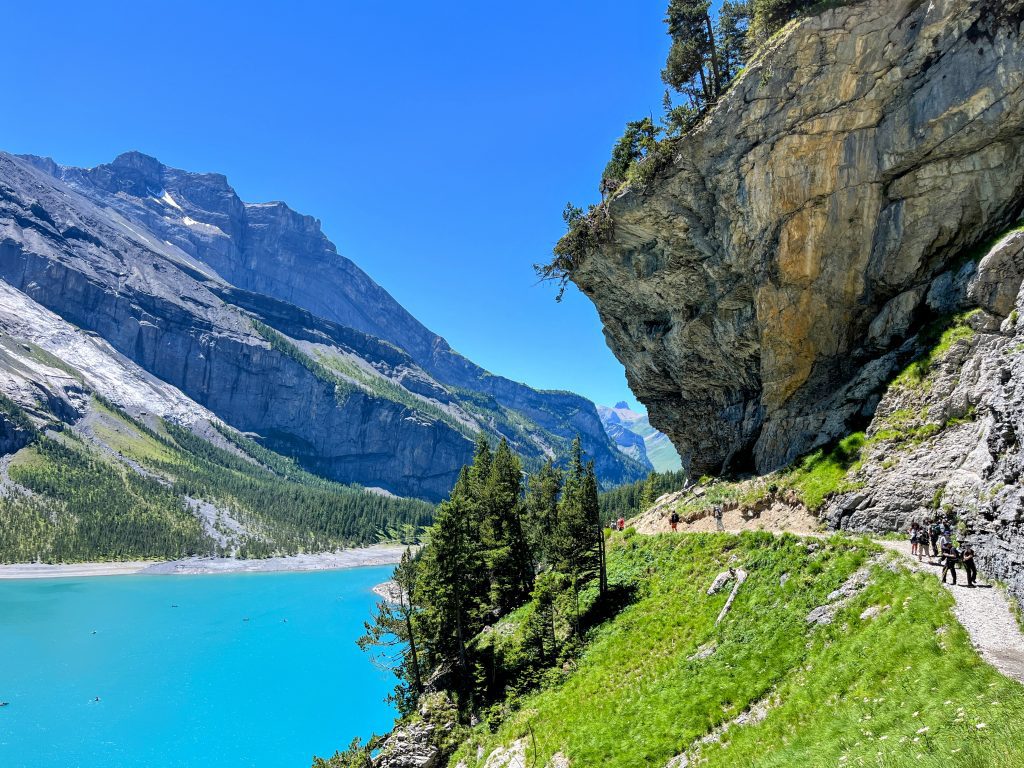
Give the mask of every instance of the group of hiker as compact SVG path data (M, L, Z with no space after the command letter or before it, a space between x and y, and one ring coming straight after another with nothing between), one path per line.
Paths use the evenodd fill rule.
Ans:
M941 521L935 517L922 523L912 522L909 532L911 545L911 554L922 560L928 557L931 563L943 566L941 579L944 584L949 576L953 585L957 585L957 566L962 565L965 572L968 587L976 587L977 571L974 548L968 543L961 547L955 542L952 527L949 521Z

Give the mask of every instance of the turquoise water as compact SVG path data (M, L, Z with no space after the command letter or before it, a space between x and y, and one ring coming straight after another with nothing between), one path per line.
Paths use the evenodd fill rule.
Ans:
M383 700L395 682L393 676L374 667L354 643L375 600L371 587L389 578L390 566L304 573L179 576L124 576L71 579L0 581L0 701L11 702L0 710L0 767L108 768L157 766L161 768L308 767L314 754L327 756L356 737L387 730L394 714Z

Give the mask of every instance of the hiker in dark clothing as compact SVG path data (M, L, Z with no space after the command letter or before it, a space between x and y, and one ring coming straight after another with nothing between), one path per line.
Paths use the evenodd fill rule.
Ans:
M939 556L938 541L941 534L941 529L937 521L933 521L930 525L928 533L932 551L930 555L934 558Z
M971 545L968 543L962 552L962 558L966 575L968 587L975 587L977 579L977 569L975 561L975 553Z
M678 524L680 521L680 517L677 511L673 511L670 516L669 520L671 529L675 533L677 530Z
M959 557L959 553L951 543L945 543L941 554L943 566L941 580L945 585L947 573L951 574L953 586L957 584L957 577L956 564Z

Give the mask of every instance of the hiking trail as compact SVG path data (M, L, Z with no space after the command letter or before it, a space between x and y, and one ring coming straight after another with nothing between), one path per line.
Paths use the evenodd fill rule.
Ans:
M967 631L976 649L983 659L1004 675L1024 684L1024 636L1012 610L1008 599L1002 590L989 583L973 588L965 587L962 579L960 585L944 584L945 588L951 593L955 601L954 613L958 621ZM938 576L941 566L932 565L928 559L921 561L911 555L909 541L895 540L875 540L878 544L889 550L902 553L912 570L931 572Z

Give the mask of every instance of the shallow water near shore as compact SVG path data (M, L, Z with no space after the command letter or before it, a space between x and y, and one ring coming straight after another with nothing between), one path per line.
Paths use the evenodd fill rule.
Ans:
M370 590L390 576L390 565L318 572L157 576L151 575L0 581L0 700L10 704L0 708L0 767L13 768L46 765L74 768L253 766L272 768L308 768L313 754L328 756L352 739L388 729L394 714L383 700L395 682L393 676L374 667L354 643L377 597Z

